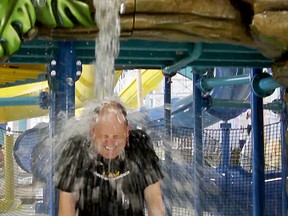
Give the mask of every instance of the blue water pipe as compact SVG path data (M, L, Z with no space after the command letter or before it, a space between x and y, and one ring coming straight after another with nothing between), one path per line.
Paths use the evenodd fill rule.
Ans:
M42 98L45 92L41 92L41 96L29 97L24 97L4 98L0 98L0 105L3 106L19 106L40 105L42 104L41 100L43 100ZM249 109L251 106L251 104L244 101L238 100L218 99L210 98L211 101L209 101L210 105L208 106L217 107L226 107L241 108L245 108ZM280 111L282 110L282 104L284 104L280 101L275 101L271 103L264 104L264 109L267 109L279 112ZM171 103L171 99L170 98L170 103L167 98L166 100L165 98L166 92L165 90L164 97L164 101L168 101L167 105ZM168 115L171 115L171 111L170 109L170 114L167 112ZM168 93L167 91L167 96L169 99ZM168 89L170 87L165 87L165 89L167 88ZM171 98L171 93L170 92L170 96Z
M49 126L49 133L50 137L54 137L58 133L61 131L61 128L64 123L62 118L59 115L61 112L65 114L67 118L73 117L75 114L75 83L81 75L82 71L82 64L79 60L78 62L73 42L60 42L58 52L55 57L55 58L51 60L48 71L48 83L50 88L49 99L49 115L50 119ZM43 194L44 203L36 208L36 212L43 212L49 213L50 216L58 216L58 211L59 191L54 188L53 181L54 165L55 157L54 147L55 146L51 145L50 158L50 164L51 168L47 182L44 189L44 196ZM48 206L44 204L48 202Z
M172 128L171 113L171 77L169 76L165 76L164 81L164 109L165 127L166 131L168 136L170 137L172 133L171 132Z
M224 122L226 123L221 123L220 126L222 134L222 159L220 165L219 170L223 177L224 187L222 190L222 194L224 204L222 209L218 209L225 215L226 215L226 211L228 211L230 210L225 208L228 206L229 201L227 198L228 188L230 181L228 170L229 170L230 160L230 133L231 125L232 124Z
M265 180L264 165L265 167L264 160L264 140L263 117L263 99L257 95L252 91L251 98L251 103L252 137L252 183L253 205L253 216L261 216L265 215ZM250 75L252 80L259 74L262 73L262 69L257 68L252 70Z
M194 120L193 125L194 123L194 128L193 157L194 161L193 166L194 173L193 171L194 189L194 206L195 212L197 216L202 216L203 214L203 208L202 204L203 200L203 195L201 191L202 187L202 183L201 180L203 176L203 160L204 156L203 152L202 133L202 100L201 91L198 85L200 79L200 75L195 68L195 73L193 73L193 102Z
M43 109L48 109L48 108L50 104L50 100L49 102L50 97L48 93L49 92L42 91L39 96L23 97L2 98L0 98L0 106L29 106L38 105Z
M254 76L252 80L250 79L250 75L248 74L243 74L229 77L215 78L209 78L201 77L200 84L202 91L207 92L211 91L212 89L216 87L233 85L248 84L252 81L252 89L254 93L261 97L265 97L270 95L274 92L275 88L281 87L280 86L280 84L268 73L262 73L262 69L260 73Z
M222 133L222 160L220 166L221 171L226 174L228 173L226 173L229 167L230 161L230 134L231 124L229 123L221 123L220 126Z
M274 93L275 88L280 87L280 84L276 81L273 78L270 74L266 73L257 73L251 80L251 87L254 94L260 97L265 97L269 96Z
M287 188L286 181L288 173L287 169L288 167L287 162L288 164L287 155L286 136L288 124L288 112L286 103L283 103L281 115L281 124L280 128L281 132L281 157L282 177L282 183L281 181L282 189L282 215L287 215L288 199L287 192ZM286 90L283 88L281 88L280 95L281 100L284 101L285 101L284 97L285 93Z
M172 129L171 108L171 89L172 77L175 73L172 76L172 72L171 74L166 74L164 77L164 113L165 127L167 138L169 143L166 146L167 149L169 149L165 151L165 163L167 168L167 172L168 176L173 176L173 172L172 165L173 162L171 149L170 149L169 145L170 142L171 144ZM173 200L173 197L167 197L169 198L166 197L167 200L170 200L171 204L170 202L166 207L166 215L168 216L172 216L172 208L171 208ZM172 182L170 179L166 179L166 184L171 186ZM172 194L167 195L171 196Z
M240 74L242 75L238 75L229 77L216 78L218 77L213 78L209 78L201 77L200 82L200 84L202 91L206 92L210 91L215 87L225 86L232 85L247 84L250 82L249 75L245 74Z
M211 107L217 107L230 108L241 109L245 108L246 109L250 109L251 107L251 103L246 102L242 100L238 100L220 99L215 99L211 97L209 98L205 97L205 100L210 100L206 102L208 103L208 108ZM270 103L264 104L263 105L263 109L265 109L273 111L276 113L281 113L283 104L283 102L279 100L275 100Z
M35 97L20 97L4 98L0 98L0 106L24 106L35 105L39 105L39 97L37 96Z
M6 122L4 123L0 123L0 147L4 146L4 136L6 132L6 128L7 124Z
M179 61L173 65L165 67L166 68L162 69L163 73L166 74L174 73L176 71L185 67L190 63L196 60L201 56L203 48L202 43L194 43L192 50L189 52L189 56Z

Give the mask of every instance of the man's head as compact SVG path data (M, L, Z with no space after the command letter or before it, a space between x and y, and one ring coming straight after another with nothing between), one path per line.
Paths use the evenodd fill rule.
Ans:
M125 108L119 103L115 101L105 101L100 104L94 111L94 120L90 128L90 133L94 142L95 147L97 152L102 156L107 159L113 159L120 155L126 145L129 135L130 126L129 125L126 116L127 114Z

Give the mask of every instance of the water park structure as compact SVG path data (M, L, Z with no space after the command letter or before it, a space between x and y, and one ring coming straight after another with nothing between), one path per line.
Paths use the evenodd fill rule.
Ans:
M191 1L177 0L124 0L120 2L119 12L121 29L119 54L115 62L115 70L143 69L142 78L146 77L145 83L149 83L145 90L153 89L163 75L165 80L164 105L160 115L152 121L148 119L148 124L157 147L164 149L163 167L170 179L162 185L167 202L167 215L176 215L174 206L190 210L197 215L251 215L255 216L287 214L287 148L286 144L287 130L287 55L288 3L283 0L217 0L195 0ZM57 133L56 127L62 123L58 115L62 111L69 117L73 117L84 101L93 99L93 70L91 65L95 59L95 38L99 30L93 18L97 12L91 0L74 1L64 0L1 0L0 5L0 58L2 63L0 69L0 123L45 115L49 114L49 125L25 131L16 141L5 135L4 145L5 149L4 172L5 193L0 202L0 212L9 215L21 210L21 201L15 199L14 184L8 183L14 178L12 157L20 167L41 180L43 176L38 171L43 168L43 161L35 166L26 158L37 157L34 150L39 142L37 134L45 134L52 137ZM250 166L243 165L244 149L237 153L231 147L235 137L239 142L240 130L233 130L229 121L247 110L251 111L251 129L247 141L253 149L248 150ZM171 105L171 81L176 73L181 73L188 68L192 68L186 75L193 79L193 95ZM35 212L56 216L57 196L52 184L53 171L45 179L43 187L43 199L35 204ZM172 141L185 146L191 160L184 163L174 163L169 145ZM263 109L272 110L279 115L279 125L264 125ZM270 96L277 87L281 89L279 99L272 103L263 104L263 98ZM214 155L207 155L207 149L213 152L218 145L222 156L213 162L206 161ZM128 103L135 99L136 92L128 87L122 96ZM205 126L221 120L221 127L217 135ZM269 154L270 159L279 157L280 163L272 169L266 164ZM268 143L272 143L273 154L268 153ZM160 139L162 133L169 137L168 141ZM35 137L34 145L26 145ZM177 199L173 199L174 192L178 194ZM186 185L184 190L178 185Z

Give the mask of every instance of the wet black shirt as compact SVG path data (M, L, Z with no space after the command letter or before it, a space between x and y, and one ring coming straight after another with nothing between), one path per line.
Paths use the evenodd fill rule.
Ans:
M79 196L76 208L80 215L88 215L95 216L99 215L112 216L131 216L144 215L144 189L148 186L158 181L163 177L158 164L158 158L154 151L152 143L148 135L144 132L140 130L131 130L129 140L122 155L113 160L105 159L101 156L91 159L88 146L91 144L85 138L78 136L71 139L65 147L58 164L56 175L56 185L60 190L68 192L75 192Z

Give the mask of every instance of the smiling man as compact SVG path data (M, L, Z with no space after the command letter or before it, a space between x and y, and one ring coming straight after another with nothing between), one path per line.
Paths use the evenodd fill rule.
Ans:
M127 114L125 108L118 102L112 100L104 101L97 105L93 112L91 124L89 124L90 130L90 134L89 138L77 135L69 140L62 153L56 171L56 186L60 189L59 208L59 216L68 215L88 215L95 216L100 215L115 216L119 215L124 216L144 216L144 204L146 204L149 216L160 216L164 215L164 207L161 190L160 182L163 177L158 164L158 158L154 151L150 137L143 130L131 130L127 118Z
M107 159L114 159L120 155L123 151L125 147L128 140L129 135L130 127L126 118L126 112L123 106L119 104L110 102L112 103L106 103L103 107L99 107L94 110L95 114L94 121L91 125L90 133L95 145L97 153L98 153Z

